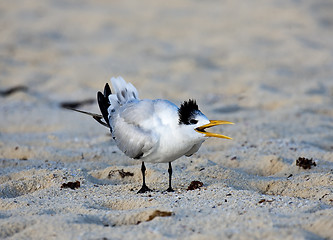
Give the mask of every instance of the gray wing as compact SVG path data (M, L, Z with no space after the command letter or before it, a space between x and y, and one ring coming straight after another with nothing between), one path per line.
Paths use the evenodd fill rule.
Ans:
M194 145L185 155L185 156L189 157L198 151L201 146L203 142L201 142L199 143Z
M114 138L119 149L123 152L128 156L132 158L139 159L148 155L153 151L158 142L159 136L149 128L150 124L149 124L153 119L152 114L154 110L154 106L152 101L134 101L127 104L123 106L117 111L110 116L110 124L112 125L112 129L114 130L112 134Z

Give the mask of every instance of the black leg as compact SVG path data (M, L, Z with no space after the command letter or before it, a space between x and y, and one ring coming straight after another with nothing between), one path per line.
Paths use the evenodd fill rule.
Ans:
M172 169L171 162L169 162L169 166L168 170L169 176L169 186L167 190L165 191L170 192L174 192L174 190L173 190L171 185L172 173Z
M144 164L144 162L142 162L141 170L142 172L143 179L143 183L142 188L136 193L143 193L151 191L153 191L147 187L145 181L145 174L146 168Z

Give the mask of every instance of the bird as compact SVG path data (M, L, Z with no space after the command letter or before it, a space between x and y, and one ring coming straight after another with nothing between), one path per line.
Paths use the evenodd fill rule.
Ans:
M205 131L211 127L224 124L234 124L232 122L221 120L209 120L199 109L195 99L190 99L181 103L180 108L169 100L159 99L140 99L137 89L130 83L126 82L121 76L111 78L113 93L108 83L105 84L103 93L100 91L97 92L97 101L101 114L92 113L76 109L70 109L72 110L92 116L95 120L109 129L114 140L118 148L126 155L130 158L141 161L142 187L137 193L143 193L152 191L146 184L145 174L146 172L145 162L154 163L168 163L169 185L166 191L173 192L172 183L172 162L185 155L189 157L198 151L204 141L211 137L229 139L233 138L224 135Z

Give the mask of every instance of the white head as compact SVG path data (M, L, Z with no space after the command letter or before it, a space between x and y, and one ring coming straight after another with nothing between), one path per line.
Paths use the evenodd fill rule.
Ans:
M199 139L204 139L208 137L214 137L221 138L230 139L232 138L216 133L206 132L205 129L218 125L225 124L234 124L231 122L220 120L209 120L199 109L197 104L195 100L190 100L188 101L184 101L181 105L178 111L179 119L179 125L181 125L182 129L186 129L188 134Z

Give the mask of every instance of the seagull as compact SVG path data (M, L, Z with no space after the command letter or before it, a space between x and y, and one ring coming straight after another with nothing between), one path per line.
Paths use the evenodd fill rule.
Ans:
M223 124L233 124L232 122L220 120L209 120L199 109L195 100L191 99L185 101L178 107L173 103L167 100L161 99L150 100L148 99L140 100L137 89L130 83L128 83L121 77L112 77L111 82L114 92L113 94L109 85L110 84L106 83L103 94L100 90L97 94L97 101L102 115L74 109L72 110L92 116L96 121L105 126L108 127L117 146L124 154L133 159L141 161L142 182L142 186L138 193L143 193L153 191L146 186L145 176L146 168L144 162L157 163L168 163L169 185L167 192L174 192L171 182L172 176L172 167L171 163L184 155L188 157L192 155L198 151L204 141L210 137L233 139L224 135L205 131L208 128Z

